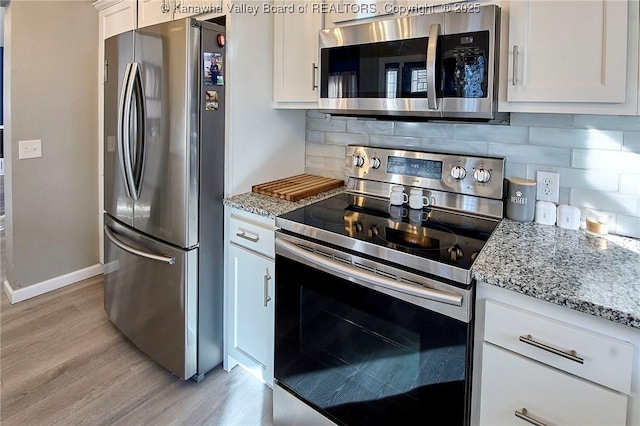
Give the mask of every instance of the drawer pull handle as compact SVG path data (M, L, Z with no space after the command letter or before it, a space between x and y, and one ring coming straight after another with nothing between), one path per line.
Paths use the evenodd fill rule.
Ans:
M577 356L575 350L565 351L555 348L533 340L531 334L526 336L520 336L519 341L533 346L544 350L576 362L580 364L584 364L584 359Z
M522 411L520 412L516 410L515 412L515 416L527 422L536 426L547 426L546 424L533 418L528 415L528 411L526 408L522 408Z
M255 238L248 236L244 230L241 230L241 232L236 233L236 236L252 242L257 243L259 240L259 236L256 236Z

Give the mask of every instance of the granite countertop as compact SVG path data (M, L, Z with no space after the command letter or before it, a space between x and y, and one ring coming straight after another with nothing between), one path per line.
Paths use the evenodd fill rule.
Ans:
M640 240L612 235L598 237L585 232L532 223L523 223L505 219L498 226L472 266L472 275L476 280L510 290L636 328L640 328Z
M593 236L581 230L577 231L533 223L525 223L504 219L498 226L472 266L471 274L476 280L636 328L640 328L640 240L613 235ZM345 191L345 186L294 202L250 192L224 199L224 205L272 218Z
M294 202L270 196L249 192L236 195L223 200L223 205L236 208L255 214L272 218L330 197L346 190L346 186L328 191Z

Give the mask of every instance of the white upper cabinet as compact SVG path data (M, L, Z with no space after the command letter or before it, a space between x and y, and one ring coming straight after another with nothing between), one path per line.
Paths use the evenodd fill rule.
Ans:
M211 14L218 15L223 13L222 4L222 0L138 0L138 26L139 28L198 15L207 14Z
M132 30L136 28L137 4L136 0L101 0L93 3L94 7L99 11L99 25L101 36L103 40L122 33Z
M564 0L552 1L518 0L502 3L502 23L500 93L499 111L622 114L636 114L638 110L638 22L639 0Z
M174 0L138 0L138 27L140 28L173 20Z
M317 108L318 88L318 32L321 28L322 14L309 12L303 13L296 10L291 12L274 14L274 65L273 86L274 108L299 108L304 109ZM298 3L292 3L297 7ZM275 5L281 4L276 1Z

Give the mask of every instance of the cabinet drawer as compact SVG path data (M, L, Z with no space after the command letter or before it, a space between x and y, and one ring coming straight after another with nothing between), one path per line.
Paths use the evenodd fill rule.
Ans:
M270 228L256 222L251 222L232 215L229 222L230 236L230 241L236 244L254 251L258 252L271 258L275 258L274 235L275 228Z
M497 302L486 299L485 340L492 343L541 362L627 394L630 393L633 356L633 347L630 343L615 339L546 317L522 310ZM570 351L575 351L575 355L569 355Z
M517 416L516 412L522 414L524 407L527 416L547 425L601 425L613 426L626 424L627 397L599 386L499 348L487 343L483 343L483 351L480 420L480 425L528 425L527 421Z

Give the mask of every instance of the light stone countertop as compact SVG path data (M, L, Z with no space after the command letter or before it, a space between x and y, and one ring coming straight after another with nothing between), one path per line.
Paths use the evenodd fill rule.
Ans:
M294 202L270 196L249 192L236 195L223 200L223 205L236 208L255 214L272 218L289 212L327 198L342 192L346 191L346 186L328 191Z
M471 275L477 280L562 306L636 328L640 328L640 240L612 235L597 237L582 231L569 230L553 226L525 223L503 219L472 266ZM343 192L345 186L294 202L249 192L224 199L224 205L272 218Z
M582 230L570 230L552 226L518 222L504 218L496 229L472 266L471 275L477 280L575 310L636 328L640 328L640 240L613 235L600 237L589 234Z

